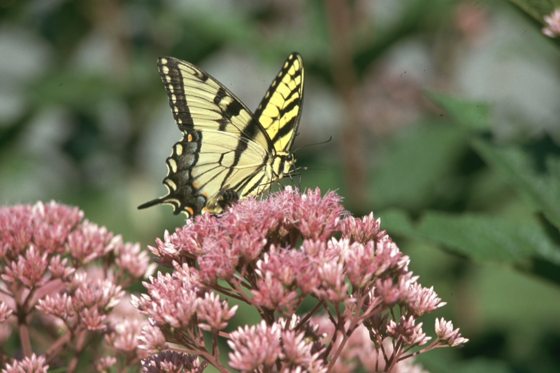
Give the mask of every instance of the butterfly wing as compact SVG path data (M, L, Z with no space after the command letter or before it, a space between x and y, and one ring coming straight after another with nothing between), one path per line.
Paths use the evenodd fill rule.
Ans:
M273 81L256 111L254 116L265 130L277 153L289 153L296 134L302 109L304 76L303 62L302 58L299 54L294 52L289 55L277 76Z
M169 57L158 59L159 71L167 93L174 118L183 134L182 140L175 144L171 156L167 158L168 173L163 182L168 190L168 194L138 207L145 208L161 203L172 204L175 213L184 212L189 216L199 214L205 209L211 212L219 212L223 204L241 196L258 194L269 181L264 169L269 157L271 143L263 129L254 119L250 111L226 88L210 75L190 63Z

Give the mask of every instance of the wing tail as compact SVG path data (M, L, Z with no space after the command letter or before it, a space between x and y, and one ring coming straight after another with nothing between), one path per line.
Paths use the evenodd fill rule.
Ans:
M144 209L160 204L165 203L165 201L164 197L160 197L144 203L138 206L137 208L140 209Z

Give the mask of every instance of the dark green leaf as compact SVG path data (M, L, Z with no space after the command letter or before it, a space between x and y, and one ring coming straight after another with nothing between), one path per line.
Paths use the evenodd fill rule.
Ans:
M535 19L542 22L543 17L553 11L556 7L560 7L560 2L553 0L510 0L510 2Z
M481 372L504 373L508 373L513 371L509 368L507 364L501 361L495 360L491 360L483 358L478 358L469 361L463 362L459 364L454 365L453 371L459 373L476 373Z
M468 144L464 135L453 126L448 123L427 123L409 129L387 146L386 150L379 161L379 165L373 174L373 195L377 208L383 208L383 206L400 207L411 209L422 208L443 194L451 192L453 188L448 188L442 181L444 175L450 172L456 167L456 163L466 151Z
M490 127L489 118L490 120L490 108L487 103L479 102L472 102L460 99L434 92L428 92L427 95L430 99L445 110L453 120L466 129L475 130L488 130Z
M477 140L473 142L475 148L478 152L490 165L503 174L514 188L529 198L530 202L534 205L536 210L543 212L547 219L558 228L560 228L560 159L554 158L549 158L547 164L547 173L538 173L531 164L531 160L528 154L516 148L511 147L507 148L497 148L481 140Z
M519 264L532 258L542 258L560 266L560 251L549 238L541 225L531 218L525 218L522 222L511 219L499 218L471 214L459 216L433 212L425 215L417 229L418 235L443 245L456 252L481 262L489 261L502 262L509 262L513 264Z
M391 234L399 234L410 237L415 237L415 230L409 217L405 211L396 209L391 209L382 212L379 216L381 219L381 224L382 228L386 230Z

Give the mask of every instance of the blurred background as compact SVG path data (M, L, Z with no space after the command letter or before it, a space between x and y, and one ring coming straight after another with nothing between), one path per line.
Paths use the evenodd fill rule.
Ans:
M3 205L53 199L80 207L91 220L146 246L165 232L185 223L183 215L175 218L169 205L138 211L137 205L163 194L164 160L179 137L155 63L157 57L168 55L187 60L207 70L254 110L289 52L298 51L304 58L306 73L304 110L295 149L298 165L308 168L298 177L281 184L335 190L344 197L345 205L356 216L373 211L403 251L412 257L412 267L425 286L433 286L448 304L439 314L452 319L470 341L463 349L435 351L419 357L423 367L432 372L560 372L560 41L542 35L543 17L560 4L557 0L468 1L464 0L354 0L223 1L1 0L0 5L0 200ZM305 148L330 138L332 142Z

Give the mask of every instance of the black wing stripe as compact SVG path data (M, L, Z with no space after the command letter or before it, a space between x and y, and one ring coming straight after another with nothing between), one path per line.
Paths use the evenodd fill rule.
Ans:
M283 98L285 99L285 104L290 104L294 102L297 102L297 99L300 97L295 97L295 96L300 94L299 89L300 88L296 87L295 88L291 90L287 97ZM287 111L286 107L282 110Z
M301 104L300 103L298 100L294 100L290 101L286 100L287 104L284 108L280 109L280 114L281 116L287 113L288 113Z
M184 126L192 126L193 120L188 107L184 99L178 100L173 104L172 95L175 94L184 98L185 94L184 87L182 83L182 77L175 61L168 59L166 63L163 63L163 59L159 59L158 64L161 79L165 86L169 101L169 104L172 110L173 115L180 129L185 129ZM170 91L168 86L170 82L168 82L167 77L169 77L172 82L173 92ZM168 68L168 73L164 73L164 68Z
M221 101L225 96L226 98L226 91L222 88L220 87L218 91L215 96L214 100L212 101L217 105L219 105Z
M275 135L272 140L274 143L292 132L294 128L293 124L296 120L298 118L294 117L283 126L280 129Z
M201 118L200 114L193 114L196 108L209 112L212 111L218 115L212 119L216 125L207 124L208 128L212 127L221 131L228 131L228 128L234 128L244 136L252 114L250 110L226 88L210 75L191 64L171 57L159 58L158 64L161 77L167 92L174 117L181 130L188 128L197 127L196 118ZM266 149L271 145L263 128L259 126L260 136L246 137L258 143ZM188 93L184 89L185 85L190 86ZM243 112L243 119L235 118ZM213 102L213 107L208 105Z
M224 112L225 117L229 119L235 116L239 115L240 111L242 110L242 106L237 101L233 101L229 103Z
M233 162L228 171L221 184L221 188L223 188L226 182L230 177L233 171L238 164L240 160L242 153L247 149L248 145L246 141L239 141L236 150L235 148L235 153ZM251 139L258 134L259 128L255 123L256 123L254 119L251 119L250 123L246 126L245 131L246 129L245 135L250 139Z
M210 178L210 179L198 186L197 189L202 190L210 183L212 182L214 178ZM225 169L221 169L223 170L217 172L215 176L216 177L221 174L225 171ZM213 171L215 169L214 167Z
M262 167L261 167L250 175L234 186L233 189L243 191L243 194L248 195L250 195L256 188L260 186L262 181L266 175L263 171L262 173ZM253 184L248 190L245 190L245 188L255 177L259 172L261 173L260 178L255 182Z
M283 66L281 70L277 76L273 81L265 96L259 105L258 110L254 113L256 118L260 117L265 108L269 103L272 96L271 92L272 92L282 79L283 77L292 66L296 60L300 56L296 53L292 53L287 59L285 63L285 67ZM302 75L300 71L294 76Z
M273 145L273 149L277 152L289 152L298 127L303 99L303 83L304 79L303 62L300 56L296 53L292 53L287 59L277 76L273 81L255 113L255 117L260 124L264 127L270 140Z

